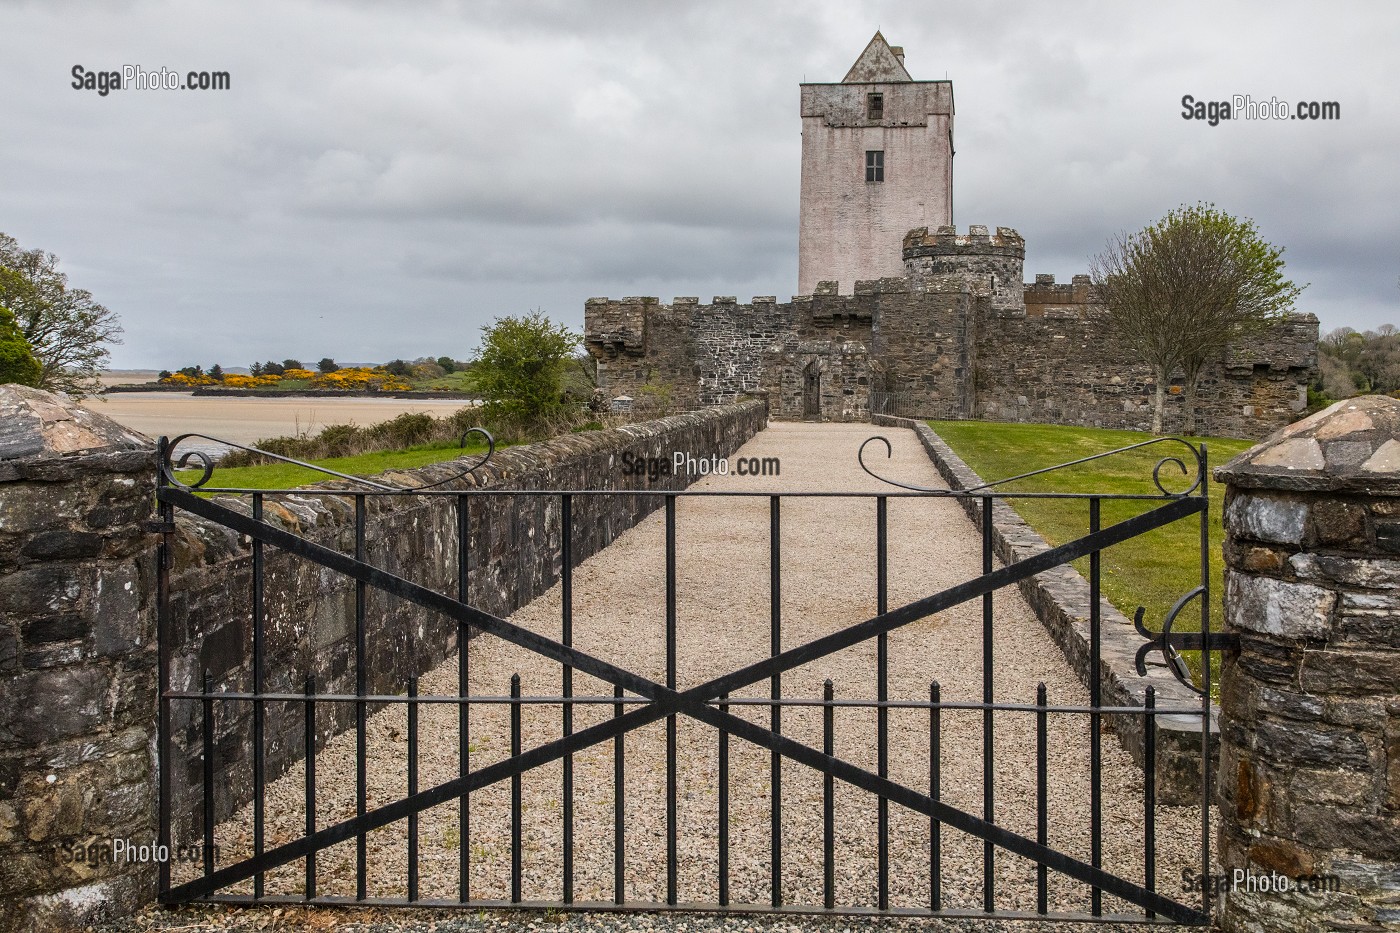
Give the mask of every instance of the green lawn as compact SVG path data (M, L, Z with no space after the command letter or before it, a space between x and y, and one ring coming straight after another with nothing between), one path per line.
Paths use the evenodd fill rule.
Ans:
M1145 625L1158 631L1173 602L1200 584L1198 519L1194 516L1154 530L1102 552L1102 587L1105 596L1131 620L1138 606L1146 607ZM1008 477L1151 439L1146 433L1046 425L933 421L928 424L986 481ZM1018 481L1003 488L1009 491L1159 494L1152 480L1152 467L1164 456L1182 456L1194 473L1188 452L1180 444L1164 443L1064 470ZM1088 502L1083 500L1022 499L1010 500L1021 516L1053 546L1087 534ZM1212 629L1219 629L1222 614L1222 485L1209 483L1210 580ZM1204 438L1208 456L1208 467L1220 466L1254 442L1221 438ZM1101 515L1104 527L1149 510L1151 502L1104 500ZM1161 470L1163 484L1173 491L1181 491L1191 483L1170 463ZM1179 615L1176 629L1200 631L1198 600ZM1088 578L1088 558L1075 565ZM1192 651L1186 658L1198 672L1200 664Z
M442 441L411 447L403 450L376 452L353 456L308 461L349 475L370 476L389 470L413 468L466 456L474 460L486 451L485 445L471 443L463 450L458 448L456 441ZM208 487L263 489L289 489L334 478L313 470L284 462L258 466L216 468L209 482ZM177 478L184 482L196 481L201 474L198 470L176 472Z

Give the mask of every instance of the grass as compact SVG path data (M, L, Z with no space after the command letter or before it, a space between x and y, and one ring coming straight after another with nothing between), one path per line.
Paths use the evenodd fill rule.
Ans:
M1144 624L1159 631L1172 604L1200 584L1199 521L1193 516L1162 527L1103 551L1101 584L1104 595L1131 620L1139 606L1145 607ZM1020 474L1151 439L1150 433L1045 425L931 421L930 425L985 482ZM1005 491L1125 494L1160 494L1152 481L1153 466L1163 457L1182 456L1194 474L1189 455L1180 444L1165 443L1007 485ZM1011 499L1012 506L1052 547L1084 535L1088 528L1088 505L1086 500ZM1222 532L1223 486L1209 483L1209 556L1212 628L1218 629L1222 618ZM1104 500L1100 519L1105 527L1149 510L1155 503L1127 500ZM1222 464L1254 443L1238 439L1200 438L1206 444L1210 469ZM1200 630L1199 599L1183 609L1174 628L1183 631ZM1170 463L1161 470L1162 483L1173 492L1185 489L1191 481ZM1196 652L1184 653L1199 681L1199 659ZM1088 558L1074 562L1077 569L1088 578Z
M343 473L360 476L371 476L388 470L409 469L465 456L475 459L486 452L484 444L468 444L465 449L459 449L456 441L438 441L394 451L381 451L349 456L306 461ZM228 488L273 489L291 488L332 479L320 472L291 464L277 462L265 465L216 468L208 485ZM184 482L196 481L201 474L198 470L176 472L177 478Z

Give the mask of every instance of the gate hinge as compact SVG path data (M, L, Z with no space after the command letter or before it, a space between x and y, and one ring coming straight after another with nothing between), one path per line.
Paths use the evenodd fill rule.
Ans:
M141 522L141 527L144 532L152 534L172 534L176 529L174 522L166 522L155 519L148 519Z
M1188 602L1205 594L1205 587L1197 587L1178 600L1167 614L1161 631L1155 634L1145 626L1143 620L1145 609L1139 606L1133 619L1138 633L1149 641L1138 648L1135 660L1135 668L1140 676L1146 676L1146 657L1153 649L1159 649L1169 669L1180 683L1201 696L1205 692L1195 685L1192 674L1180 652L1184 650L1207 651L1237 651L1241 642L1235 633L1211 632L1208 636L1198 632L1174 632L1172 628L1177 616Z

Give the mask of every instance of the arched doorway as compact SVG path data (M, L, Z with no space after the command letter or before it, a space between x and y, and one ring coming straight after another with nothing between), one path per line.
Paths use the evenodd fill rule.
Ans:
M822 369L819 359L812 359L803 370L803 420L820 420L822 416L821 401L821 373Z

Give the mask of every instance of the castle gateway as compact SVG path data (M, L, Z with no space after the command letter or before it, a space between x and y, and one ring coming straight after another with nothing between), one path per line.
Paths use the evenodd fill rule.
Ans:
M773 419L865 421L874 413L951 418L981 418L1146 429L1151 421L1153 374L1110 337L1101 304L1086 275L1060 285L1048 274L1023 281L1024 240L1013 228L972 225L965 234L943 221L951 216L952 98L949 82L914 82L904 69L902 52L877 34L840 85L802 85L803 151L799 279L804 293L780 304L773 295L739 305L735 297L717 297L704 306L693 296L662 305L656 298L590 299L585 306L585 346L598 363L599 385L607 397L640 409L709 407L753 394L768 396ZM1225 353L1202 373L1197 387L1198 421L1203 433L1258 438L1295 419L1306 406L1306 388L1315 371L1318 322L1311 314L1294 314L1267 333ZM1182 404L1178 387L1171 387L1166 427L1173 430ZM929 216L941 222L909 223Z

